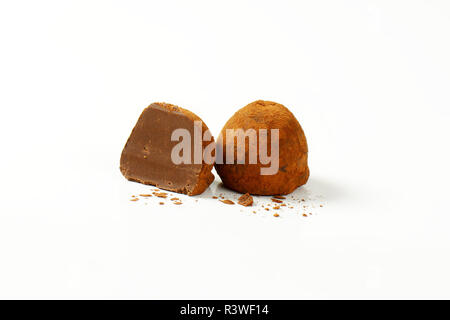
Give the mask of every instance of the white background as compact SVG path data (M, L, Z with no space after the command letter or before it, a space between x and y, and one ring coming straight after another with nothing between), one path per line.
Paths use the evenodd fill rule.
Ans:
M0 1L0 150L0 298L248 298L252 299L349 298L450 298L450 239L449 170L450 6L448 1L4 1ZM122 148L141 111L153 101L165 101L185 107L201 116L215 135L236 110L257 99L278 101L291 109L302 124L309 143L311 180L295 194L320 198L324 206L307 218L284 211L279 219L261 211L254 215L238 206L226 206L210 198L219 188L218 181L203 195L193 199L183 196L183 207L129 201L130 196L150 188L126 181L119 172L119 159Z

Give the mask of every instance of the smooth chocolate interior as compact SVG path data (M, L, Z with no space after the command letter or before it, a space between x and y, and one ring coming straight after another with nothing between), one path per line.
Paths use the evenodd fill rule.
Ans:
M122 153L120 166L123 174L127 179L173 191L183 193L190 193L197 183L202 166L202 164L194 164L193 158L194 144L194 121L181 112L181 110L171 109L167 109L157 104L153 104L144 110L139 119L130 136ZM180 128L183 128L189 131L191 136L191 164L173 164L171 157L172 148L180 141L171 141L171 136L173 131Z

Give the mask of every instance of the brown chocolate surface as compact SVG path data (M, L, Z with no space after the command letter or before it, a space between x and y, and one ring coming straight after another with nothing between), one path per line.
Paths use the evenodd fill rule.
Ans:
M200 194L212 183L214 177L211 171L213 165L203 163L194 165L194 121L202 121L199 117L189 111L176 106L164 103L153 103L143 111L136 124L122 152L120 163L120 170L127 179L141 183L156 186L162 189L190 195ZM191 164L173 164L171 157L172 148L180 142L171 140L172 131L180 128L187 129L191 135ZM202 143L203 150L210 142L206 141ZM203 122L202 133L208 129Z
M215 168L223 183L226 187L241 193L248 193L254 195L285 195L290 193L300 186L305 184L309 178L308 155L308 148L306 138L301 125L289 109L282 105L274 102L259 100L249 104L236 112L227 122L220 133L224 140L218 139L219 149L223 149L223 159L227 159L227 152L234 153L234 162L228 164L224 161L216 161ZM238 149L236 145L237 138L227 141L226 133L227 129L256 130L268 130L270 137L270 129L279 129L279 163L278 170L275 174L267 175L261 175L261 168L268 167L259 160L254 165L247 160L244 164L237 163ZM249 159L250 145L247 139L243 150L245 155L244 159ZM233 144L234 148L229 149L227 144ZM271 149L269 144L266 149Z

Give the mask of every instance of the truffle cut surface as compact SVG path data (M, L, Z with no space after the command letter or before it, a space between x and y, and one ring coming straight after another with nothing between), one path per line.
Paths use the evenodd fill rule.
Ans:
M213 164L206 164L202 158L200 163L194 163L194 121L202 121L198 116L189 111L173 105L164 103L153 103L142 112L122 152L120 163L120 169L123 175L129 180L149 185L153 185L165 190L192 195L201 194L212 182L215 178L211 172ZM177 129L184 129L189 132L191 138L189 142L191 157L190 162L175 164L172 158L172 150L180 141L172 141L172 133ZM210 141L201 141L202 152L209 143L214 143L213 137ZM202 135L209 128L202 122Z

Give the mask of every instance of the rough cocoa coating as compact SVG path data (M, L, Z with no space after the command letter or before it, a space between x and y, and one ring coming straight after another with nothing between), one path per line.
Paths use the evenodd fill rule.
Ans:
M190 195L196 195L202 193L213 181L214 177L211 172L213 165L204 162L194 165L193 161L189 164L173 164L171 157L172 148L179 142L171 140L171 134L175 129L183 128L189 131L193 138L194 121L202 121L202 134L209 129L198 116L188 110L166 103L153 103L144 110L138 120L122 152L120 163L120 169L123 175L129 180L158 187L167 190ZM212 137L211 141L202 141L202 151L214 140Z
M237 164L237 138L234 143L234 153L235 164L222 164L216 163L215 167L225 186L241 193L249 193L255 195L282 195L291 193L300 186L305 184L309 177L309 170L307 162L308 154L307 142L302 128L293 114L284 106L275 102L259 100L249 104L238 111L229 119L221 131L222 145L217 141L218 147L223 149L223 157L225 162L227 150L226 129L255 129L258 133L258 129L279 129L279 168L277 173L273 175L261 175L260 168L269 166L261 164L259 154L257 164L249 164L249 140L245 144L246 164ZM270 135L267 149L270 153Z

